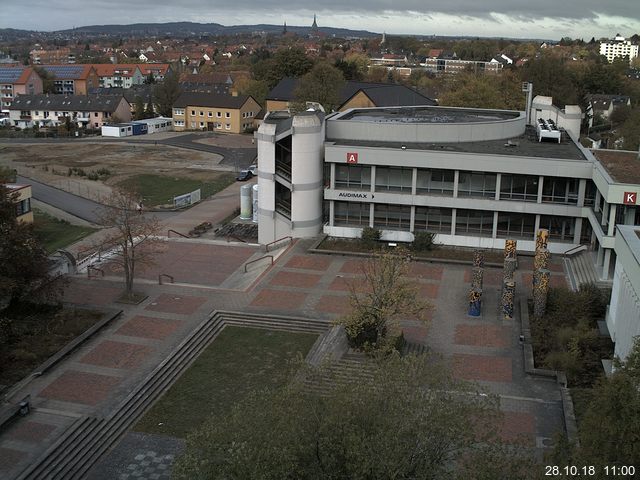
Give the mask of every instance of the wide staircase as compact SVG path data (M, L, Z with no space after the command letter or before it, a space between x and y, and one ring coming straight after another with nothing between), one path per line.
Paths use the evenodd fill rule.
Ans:
M594 253L584 250L569 256L564 256L565 267L568 273L569 278L572 290L576 291L584 284L594 284L600 288L611 288L611 281L601 281L594 265Z
M88 471L126 432L180 376L198 356L219 334L228 325L275 330L321 334L329 328L328 322L324 321L281 316L247 314L238 312L217 311L207 320L202 323L160 364L133 390L109 416L102 418L91 416L80 417L67 431L24 471L17 478L21 480L71 480L85 478Z

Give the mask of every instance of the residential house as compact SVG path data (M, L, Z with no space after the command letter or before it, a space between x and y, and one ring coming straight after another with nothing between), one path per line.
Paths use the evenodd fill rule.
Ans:
M153 85L143 84L141 85L134 85L130 88L110 87L100 87L90 90L88 94L102 96L107 95L124 96L128 103L130 104L132 117L135 114L137 98L142 99L145 111L148 109L148 104L153 102Z
M586 98L588 103L587 112L589 116L589 127L593 126L594 117L600 116L604 119L609 119L614 110L623 106L631 107L631 100L629 96L623 95L591 94L587 94Z
M194 130L204 130L231 133L241 133L252 128L255 117L261 109L259 104L251 96L243 95L227 95L190 92L183 92L173 105L173 122L175 131Z
M131 108L124 96L104 95L57 95L41 94L39 95L20 95L15 98L10 108L9 118L14 126L22 129L36 126L41 127L57 126L66 124L67 119L81 128L97 129L106 123L111 123L114 119L126 122L131 121Z
M40 94L43 92L43 84L42 79L32 67L10 67L0 66L0 81L1 109L2 115L8 115L11 104L15 96L20 95L29 94L27 95Z
M340 105L336 110L341 111L352 108L428 105L436 105L435 101L404 85L392 84L347 81L340 93ZM287 76L279 82L269 93L266 98L266 112L288 109L291 103L295 102L295 91L298 80Z
M166 76L173 72L169 63L151 63L149 64L139 64L138 67L146 80L151 74L156 82L162 82Z
M33 223L34 219L31 207L32 190L30 185L14 184L6 184L7 189L9 190L9 194L14 196L13 200L16 206L16 217L19 223Z
M122 88L126 89L130 88L134 85L139 85L144 83L145 78L141 70L137 64L92 64L99 78L99 86L109 88Z
M47 50L41 48L32 50L30 53L31 62L36 65L47 64L75 64L75 56L68 47L60 47L55 49Z
M93 65L43 65L39 66L53 78L53 93L59 94L82 95L86 95L91 88L95 88L99 86L99 78Z

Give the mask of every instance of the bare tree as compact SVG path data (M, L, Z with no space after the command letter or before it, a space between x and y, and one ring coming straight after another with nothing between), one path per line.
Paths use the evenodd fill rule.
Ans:
M399 249L393 252L378 252L364 264L362 271L364 278L355 282L350 285L350 298L352 310L349 314L339 319L338 323L343 325L352 346L369 350L384 350L397 348L396 342L402 338L399 321L401 317L416 319L426 323L425 313L432 307L429 303L419 300L416 285L407 278L411 261L408 251Z
M102 249L108 248L113 254L110 261L121 268L124 272L125 284L125 294L129 299L133 299L133 284L136 272L142 267L153 265L156 256L165 242L157 236L160 229L159 221L156 217L143 214L140 195L135 192L114 188L109 196L102 199L104 207L100 214L100 223L106 227L101 244Z

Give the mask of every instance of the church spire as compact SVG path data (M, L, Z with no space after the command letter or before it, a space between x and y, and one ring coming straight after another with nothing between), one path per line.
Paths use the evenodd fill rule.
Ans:
M317 29L318 27L316 19L316 14L314 14L314 16L312 26L313 29Z
M284 24L282 34L285 35L287 34L287 28L286 21L284 21Z

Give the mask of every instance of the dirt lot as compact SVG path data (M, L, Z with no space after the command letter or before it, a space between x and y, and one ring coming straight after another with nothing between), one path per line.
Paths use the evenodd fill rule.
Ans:
M109 187L133 175L144 173L173 176L177 176L206 181L215 179L226 168L218 166L221 157L214 154L165 146L97 143L77 143L70 144L0 144L0 164L16 169L18 173L78 195L94 199L109 193ZM78 174L81 169L86 175L108 172L100 176L100 180L91 180ZM70 169L77 169L70 175Z

